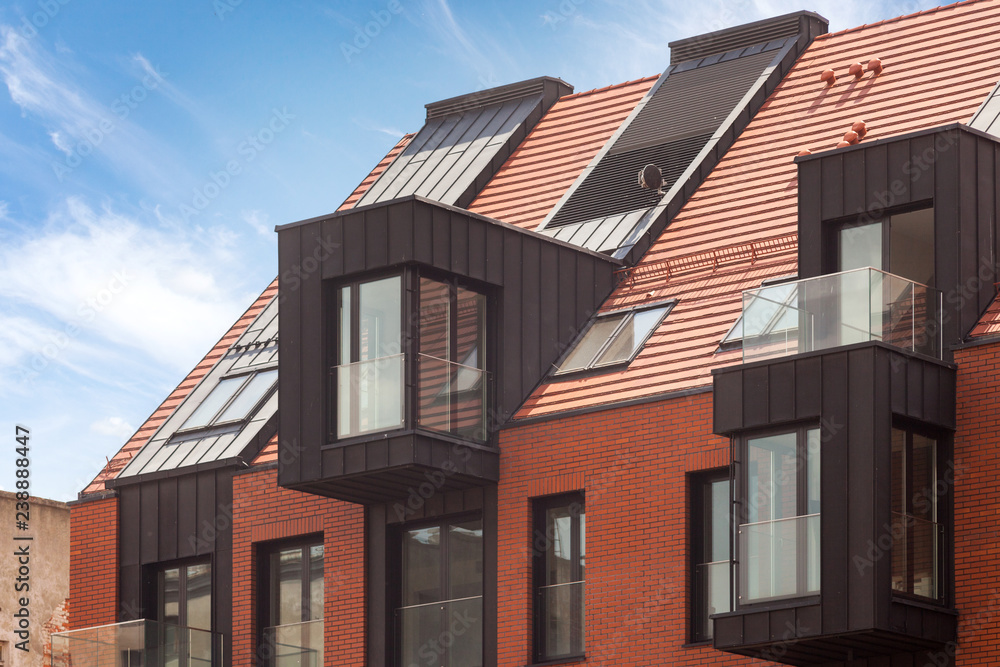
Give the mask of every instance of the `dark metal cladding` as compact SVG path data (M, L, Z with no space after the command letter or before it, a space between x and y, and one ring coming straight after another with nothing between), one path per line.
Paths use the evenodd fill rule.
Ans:
M812 12L801 11L780 16L668 43L671 50L671 64L702 58L754 45L768 42L803 32L820 29L822 32L813 32L810 37L814 37L826 31L826 20Z

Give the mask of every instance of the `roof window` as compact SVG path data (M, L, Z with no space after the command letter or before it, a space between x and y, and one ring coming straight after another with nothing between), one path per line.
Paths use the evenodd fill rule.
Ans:
M277 379L278 369L272 369L255 373L222 379L219 383L186 420L179 430L183 431L246 419L251 412L270 391Z
M636 356L652 333L656 329L675 303L671 302L603 315L596 318L564 359L556 373L558 375L628 363Z

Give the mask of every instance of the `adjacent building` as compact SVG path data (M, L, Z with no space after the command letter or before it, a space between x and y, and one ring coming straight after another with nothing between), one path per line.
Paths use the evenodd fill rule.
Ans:
M425 125L399 142L335 213L278 227L279 276L72 504L71 630L53 639L56 664L476 666L559 664L622 665L979 665L997 662L997 474L1000 217L1000 62L996 50L1000 1L974 0L831 34L823 17L804 11L675 42L663 74L577 94L561 79L544 77L428 104Z

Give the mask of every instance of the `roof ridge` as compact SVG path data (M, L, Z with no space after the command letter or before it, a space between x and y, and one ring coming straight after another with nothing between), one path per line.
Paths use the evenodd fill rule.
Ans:
M571 94L561 97L559 101L567 100L608 91L614 89L642 83L660 78L661 74L654 75L607 86Z
M943 5L913 13L887 19L870 24L866 24L838 31L817 36L814 41L826 40L833 37L868 29L899 21L916 17L921 15L934 13L940 11L978 2L984 2L990 0L961 0L947 5Z

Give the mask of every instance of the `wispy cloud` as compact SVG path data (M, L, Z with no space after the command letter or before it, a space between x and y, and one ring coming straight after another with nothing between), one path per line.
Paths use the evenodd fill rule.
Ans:
M91 423L90 427L90 431L96 434L113 437L123 442L135 432L135 428L120 417L116 416L110 416Z
M274 234L272 227L269 226L269 216L264 212L255 209L253 210L245 210L241 211L241 217L244 222L259 234L266 237L272 237Z
M453 12L448 0L425 0L421 8L421 17L420 25L434 37L436 46L441 51L451 54L457 62L472 67L484 88L498 85L497 72L503 70L512 71L518 68L506 49L496 39L487 28L471 24L462 24Z

